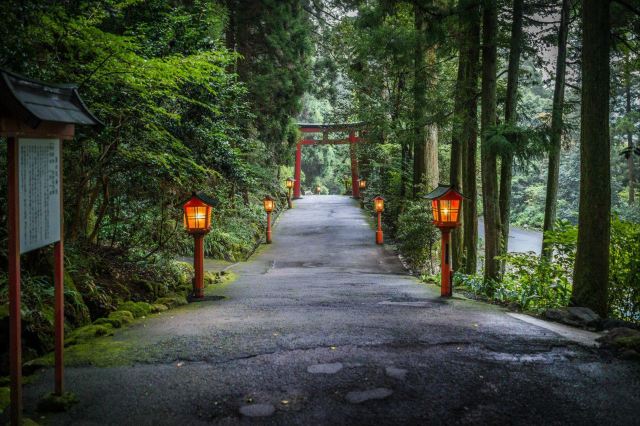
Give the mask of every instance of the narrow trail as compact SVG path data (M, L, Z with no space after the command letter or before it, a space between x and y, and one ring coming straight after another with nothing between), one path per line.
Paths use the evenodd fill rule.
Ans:
M141 321L109 338L124 346L117 365L106 367L79 366L67 368L67 388L80 397L80 403L66 413L45 416L44 424L180 425L265 423L270 424L492 424L501 423L538 424L541 417L551 424L634 424L640 404L640 365L607 359L597 350L579 346L550 331L508 315L502 308L461 299L441 300L436 287L421 284L406 274L395 255L374 243L374 231L355 201L341 196L311 196L295 202L295 209L285 212L274 229L273 244L261 248L250 261L233 266L238 280L209 294L225 297L180 308ZM27 415L40 419L34 412L38 398L50 389L52 371L47 371L25 388Z

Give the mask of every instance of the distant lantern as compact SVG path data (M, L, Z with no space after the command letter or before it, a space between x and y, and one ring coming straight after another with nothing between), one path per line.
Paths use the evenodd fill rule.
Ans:
M383 244L383 231L382 227L381 214L384 209L384 198L380 196L376 196L373 201L374 205L374 209L376 213L377 217L377 221L376 242L378 244Z
M267 195L263 200L263 204L265 212L270 213L273 211L275 203L275 201L271 196Z
M295 180L292 178L288 178L286 181L286 186L288 189L292 189L294 186Z
M183 205L183 221L185 229L189 234L206 233L211 230L211 217L212 205L204 201L202 195L198 195L194 191L191 198Z
M287 199L288 207L289 209L293 208L292 195L292 190L296 181L292 178L288 178L285 182L287 189Z
M275 200L268 194L263 200L264 209L267 215L266 222L266 243L269 244L272 242L271 219L271 214L274 208L275 204Z
M452 186L440 185L434 190L425 196L425 198L431 200L433 217L433 224L441 230L441 296L449 298L452 294L452 278L453 272L451 259L450 238L451 231L460 225L460 213L462 202L464 196Z
M358 185L360 190L362 190L366 189L367 182L366 179L362 178L361 177L358 181Z
M384 198L380 196L378 196L374 198L374 208L377 214L383 212L384 208Z

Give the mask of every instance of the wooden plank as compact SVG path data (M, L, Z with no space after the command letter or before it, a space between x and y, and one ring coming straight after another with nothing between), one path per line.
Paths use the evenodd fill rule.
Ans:
M18 140L14 137L8 137L8 264L10 319L10 413L11 425L16 426L22 424L22 359L21 336L21 312L20 308L21 300L20 255L19 218L18 152Z

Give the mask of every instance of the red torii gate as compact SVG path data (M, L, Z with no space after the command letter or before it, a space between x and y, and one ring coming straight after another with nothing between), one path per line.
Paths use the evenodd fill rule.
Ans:
M299 130L304 136L296 145L294 185L294 199L301 199L301 189L300 185L301 173L302 147L304 145L341 144L350 144L351 171L352 179L352 197L358 199L359 197L359 190L358 183L359 175L357 158L355 146L356 143L362 141L364 123L322 124L299 123ZM340 132L348 133L348 139L329 139L329 133ZM306 134L321 133L323 139L315 139L307 138ZM358 130L358 136L355 135Z

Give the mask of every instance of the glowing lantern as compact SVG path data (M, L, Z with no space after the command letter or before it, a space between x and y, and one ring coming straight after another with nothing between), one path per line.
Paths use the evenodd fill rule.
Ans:
M287 178L286 182L286 186L290 191L293 187L295 182L295 180L291 178Z
M264 209L267 214L267 220L266 218L267 223L266 230L266 243L269 244L272 242L271 219L271 214L274 208L275 204L275 200L271 196L267 195L263 200Z
M186 231L191 234L205 233L211 230L211 218L212 204L205 202L201 194L196 194L194 191L191 198L183 205L183 222Z
M196 194L194 191L191 198L183 205L183 220L186 231L194 237L194 272L193 298L202 300L204 297L204 245L203 241L205 234L209 232L211 228L211 215L212 207L217 204L216 200L212 199L201 193Z
M374 208L376 212L377 213L381 213L384 209L384 198L380 196L378 196L374 198Z
M460 225L460 213L463 197L464 196L452 186L440 185L424 198L431 200L434 225L441 230L441 296L449 298L452 294L451 278L453 274L451 258L450 241L450 235L451 231Z
M275 201L271 196L267 195L263 200L263 204L265 212L270 213L273 211L275 203Z
M374 205L374 209L377 215L377 225L378 225L376 233L376 244L383 244L383 233L381 219L381 214L384 209L384 198L380 196L376 196L373 201Z
M366 185L367 183L366 179L362 178L361 177L358 181L358 185L360 190L362 190L366 189Z
M293 208L292 197L292 190L296 181L292 178L288 178L285 183L288 190L287 195L288 208L290 209Z

